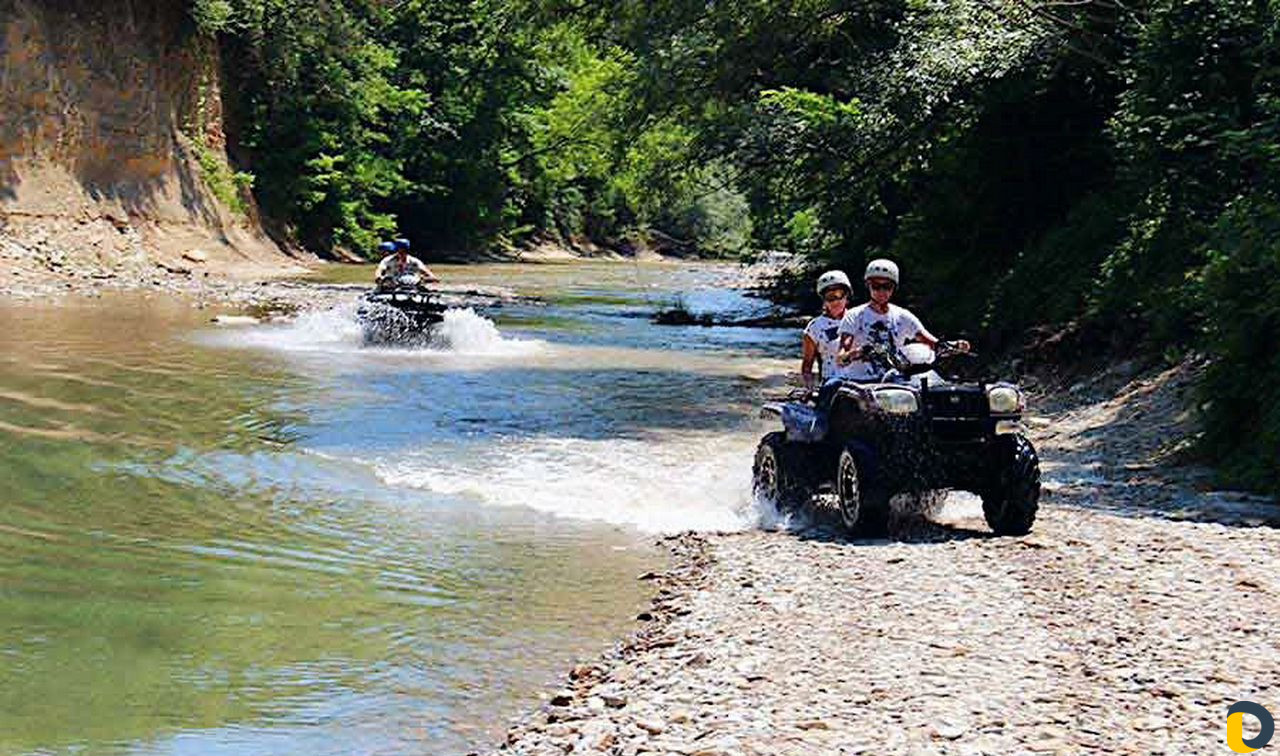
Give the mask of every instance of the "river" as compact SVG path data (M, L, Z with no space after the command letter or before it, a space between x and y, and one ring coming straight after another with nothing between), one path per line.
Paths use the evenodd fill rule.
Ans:
M648 315L678 298L694 311L753 313L762 305L727 286L738 274L731 266L610 263L445 267L438 271L451 281L500 284L547 302L449 313L435 344L421 349L364 349L349 306L303 314L289 323L220 328L209 324L210 311L151 295L125 294L48 305L0 303L0 682L0 753L255 754L464 753L499 738L508 719L532 704L575 659L594 657L631 628L647 594L636 576L663 563L654 535L686 529L735 530L769 523L749 495L751 455L762 426L755 414L763 391L794 364L797 334L783 330L654 326ZM338 279L368 276L367 269L337 270Z

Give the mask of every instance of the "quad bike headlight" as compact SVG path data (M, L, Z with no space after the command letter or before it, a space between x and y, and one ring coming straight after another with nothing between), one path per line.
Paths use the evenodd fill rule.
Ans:
M1015 414L1023 410L1023 399L1021 393L1018 389L1007 386L997 386L988 390L988 400L990 412L994 414Z
M874 395L876 402L880 409L892 414L911 414L917 411L918 403L915 394L908 390L893 388L877 390Z

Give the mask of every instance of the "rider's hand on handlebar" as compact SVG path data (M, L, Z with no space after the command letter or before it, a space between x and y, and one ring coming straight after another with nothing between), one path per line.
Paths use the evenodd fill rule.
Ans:
M961 339L957 340L945 341L937 342L935 349L940 356L955 355L972 355L972 347L969 341Z

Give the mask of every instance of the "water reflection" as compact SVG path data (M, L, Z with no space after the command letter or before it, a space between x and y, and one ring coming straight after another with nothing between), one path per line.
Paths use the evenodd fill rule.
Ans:
M0 752L342 753L375 751L459 752L489 734L574 654L593 653L624 628L640 597L633 576L653 559L639 534L590 523L552 519L526 508L486 509L430 492L388 486L368 467L323 450L367 448L406 423L402 415L378 415L385 399L375 384L364 407L352 400L370 387L343 374L314 374L255 352L211 348L187 337L204 315L172 304L123 299L91 306L0 309L0 481ZM423 445L438 437L409 426L403 442Z

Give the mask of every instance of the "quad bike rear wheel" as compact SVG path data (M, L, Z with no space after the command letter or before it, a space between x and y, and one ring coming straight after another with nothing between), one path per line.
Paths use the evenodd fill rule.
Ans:
M851 535L872 536L882 536L887 530L889 514L889 497L867 481L860 468L857 457L851 449L846 448L841 451L838 461L835 481L841 519L844 526Z
M764 436L758 446L753 467L753 486L756 497L772 502L780 512L794 511L807 502L811 492L804 479L795 451L789 447L784 432L771 432Z
M990 488L982 497L985 520L994 532L1000 535L1025 535L1031 531L1037 512L1040 493L1040 473L1037 453L1031 443L1021 434L1002 438L996 452L998 469Z

